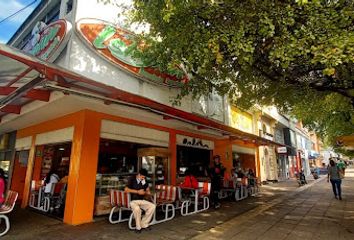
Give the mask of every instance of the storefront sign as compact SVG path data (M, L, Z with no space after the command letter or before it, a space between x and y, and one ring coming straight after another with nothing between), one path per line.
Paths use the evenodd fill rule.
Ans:
M198 148L206 149L210 149L210 150L214 148L214 143L211 141L198 138L189 137L187 136L177 135L177 144L179 145L191 147Z
M94 19L81 19L76 23L76 28L84 42L91 47L105 59L113 63L122 69L134 75L139 78L150 82L173 87L180 87L189 80L183 71L177 67L166 73L161 71L151 62L144 61L141 57L142 52L141 50L145 47L143 43L139 41L137 36L133 33L125 29L118 27L111 23L102 20Z
M277 153L287 153L287 148L285 147L278 147L277 149Z
M252 115L241 111L238 109L234 107L231 107L231 118L230 116L231 122L231 126L242 131L250 133L253 133L253 122Z
M38 22L34 28L32 32L32 37L30 41L26 45L23 50L41 59L46 61L53 62L59 55L65 47L70 37L71 31L71 24L65 20L61 19L54 22L47 26L42 22Z

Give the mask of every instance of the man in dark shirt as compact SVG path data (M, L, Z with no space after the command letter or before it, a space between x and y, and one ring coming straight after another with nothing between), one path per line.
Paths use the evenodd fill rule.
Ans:
M125 192L131 193L131 199L130 206L133 212L135 218L136 224L136 232L139 233L141 232L141 229L147 229L153 215L155 211L156 206L152 203L144 199L144 195L150 195L150 190L148 184L145 179L147 175L146 169L141 169L137 175L133 179L132 177L125 188ZM142 208L145 212L144 218L141 218Z
M211 199L215 209L220 207L220 203L219 198L218 196L221 188L221 181L223 177L225 169L222 165L220 161L220 157L221 156L217 155L213 157L214 161L214 167L210 169L211 185Z

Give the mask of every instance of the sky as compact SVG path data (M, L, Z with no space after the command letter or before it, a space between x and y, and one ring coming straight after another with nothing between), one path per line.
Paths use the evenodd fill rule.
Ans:
M12 14L22 9L26 6L35 0L0 0L0 43L6 43L31 13L34 9L42 0L37 0L34 4L22 11L16 15L1 23L1 21Z

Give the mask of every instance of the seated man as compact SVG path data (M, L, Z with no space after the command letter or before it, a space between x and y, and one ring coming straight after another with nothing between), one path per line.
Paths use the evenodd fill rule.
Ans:
M156 206L152 203L144 199L144 194L150 194L150 190L148 184L145 179L147 175L146 169L141 169L135 177L131 178L128 184L125 188L125 192L131 193L131 197L130 206L133 212L135 218L136 224L136 232L139 233L141 232L141 229L147 229L153 215L155 211ZM141 218L142 209L146 212L143 218Z

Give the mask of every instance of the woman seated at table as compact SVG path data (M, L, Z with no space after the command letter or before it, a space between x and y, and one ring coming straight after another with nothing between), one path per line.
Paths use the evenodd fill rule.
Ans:
M185 172L185 176L184 180L180 185L181 188L192 188L197 189L198 187L198 182L194 175L193 174L191 170L187 169Z
M198 181L190 169L187 169L185 172L185 176L184 180L180 185L180 186L182 190L182 198L184 198L188 197L191 193L191 189L197 189L198 187Z

